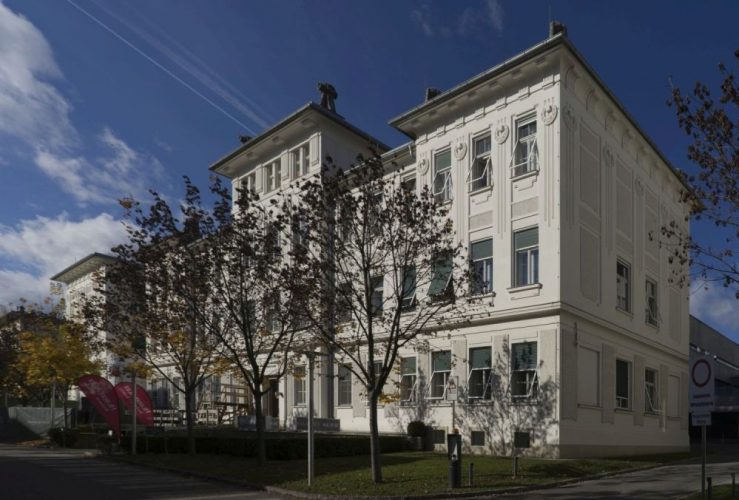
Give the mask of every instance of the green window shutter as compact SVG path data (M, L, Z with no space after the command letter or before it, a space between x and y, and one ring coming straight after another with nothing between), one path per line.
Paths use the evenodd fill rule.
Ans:
M492 239L487 239L481 241L475 242L471 244L470 255L471 260L478 260L492 257L492 253L493 249Z
M535 369L537 362L537 344L534 342L527 342L525 343L513 344L512 348L513 366L513 371Z
M481 347L479 348L473 348L469 350L470 358L470 369L484 369L491 368L491 347Z
M442 257L434 263L431 283L428 292L429 296L438 296L444 294L452 274L453 264L451 257Z
M406 270L404 274L403 297L405 299L409 299L415 296L416 290L416 270L415 266L412 266Z
M410 357L406 358L401 358L401 375L416 375L416 357Z
M435 156L435 171L443 170L451 167L451 153L450 149L440 153Z
M438 352L432 352L432 371L447 371L451 370L451 351L442 351Z
M533 228L517 232L514 235L514 245L516 250L530 247L537 246L539 242L538 233L538 227Z

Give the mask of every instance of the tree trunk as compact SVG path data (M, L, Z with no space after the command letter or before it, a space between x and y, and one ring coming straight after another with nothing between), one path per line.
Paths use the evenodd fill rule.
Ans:
M259 465L264 465L266 462L266 446L264 432L265 434L265 420L263 414L261 394L254 393L254 402L256 425L257 449L257 457Z
M196 453L195 439L194 434L194 426L193 403L194 389L186 389L185 394L186 418L186 428L188 447L188 454L193 455Z
M370 428L371 450L371 462L372 478L374 483L378 483L382 482L382 475L381 462L378 422L377 414L378 400L378 395L375 390L371 391L370 404Z

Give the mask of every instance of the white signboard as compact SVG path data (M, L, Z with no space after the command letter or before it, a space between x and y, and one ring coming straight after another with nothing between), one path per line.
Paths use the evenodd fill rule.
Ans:
M711 413L706 413L704 414L693 414L691 418L692 418L692 425L697 427L702 426L711 426Z
M458 387L457 376L450 376L447 383L446 394L446 399L449 401L458 401Z
M714 408L714 395L715 391L714 382L714 369L713 360L707 356L698 356L690 362L690 369L689 373L690 381L690 410L695 415L702 415L709 414Z

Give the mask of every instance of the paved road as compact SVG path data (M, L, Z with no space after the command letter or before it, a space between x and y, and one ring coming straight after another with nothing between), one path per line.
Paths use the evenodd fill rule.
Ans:
M40 499L48 500L81 499L127 500L138 499L169 499L194 500L227 499L231 500L244 499L256 500L281 498L263 491L252 491L237 487L120 463L86 457L79 453L19 447L0 444L0 500Z
M699 464L682 464L662 467L595 480L587 481L563 487L531 492L527 494L498 496L496 499L516 500L545 498L562 499L657 499L679 499L699 491L701 470ZM707 475L712 477L714 486L730 482L732 472L739 474L739 462L724 462L726 463L708 464Z

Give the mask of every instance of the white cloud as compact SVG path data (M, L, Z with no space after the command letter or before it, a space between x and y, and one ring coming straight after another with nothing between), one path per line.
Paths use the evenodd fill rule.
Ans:
M733 290L724 287L719 284L712 283L700 284L696 284L690 298L690 308L691 314L720 330L722 329L733 331L739 329L739 301L735 298Z
M74 145L77 141L77 133L70 121L69 116L71 105L49 81L62 78L62 73L55 60L50 46L41 32L23 16L13 12L0 2L0 132L19 138L29 144L40 144L56 148L64 148Z
M411 20L418 25L425 36L430 37L438 35L448 39L455 36L460 38L481 37L488 35L492 32L499 35L503 30L504 13L503 8L499 0L485 0L478 5L466 7L460 14L442 19L433 12L429 4L423 4L411 12Z
M48 293L50 277L81 258L93 252L107 253L111 247L126 240L126 233L123 224L105 212L93 217L76 221L70 219L67 214L63 213L54 218L40 217L21 221L16 227L0 226L0 261L6 263L0 270L0 305L15 302L21 297L34 301L40 301Z
M34 162L41 171L58 183L62 190L72 195L80 204L99 203L113 203L122 196L145 197L153 182L164 178L164 168L154 155L135 150L105 126L95 139L103 154L93 159L91 152L83 150L79 135L70 118L72 106L51 80L62 80L63 75L54 58L50 45L41 32L23 16L8 9L0 0L0 135L4 134L21 140L32 153Z
M162 179L165 173L163 165L152 155L134 150L108 128L104 128L97 140L107 153L92 160L82 156L64 155L41 149L37 151L34 160L37 166L50 177L58 181L62 189L76 198L80 204L114 202L124 196L131 196L141 199L147 196L147 189L151 188L153 181Z

